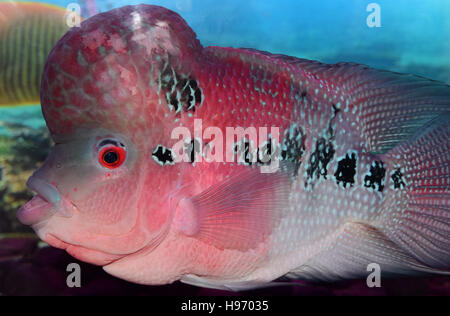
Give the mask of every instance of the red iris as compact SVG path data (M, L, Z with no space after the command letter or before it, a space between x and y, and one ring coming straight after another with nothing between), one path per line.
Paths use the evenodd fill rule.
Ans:
M114 169L119 167L124 163L126 156L126 152L123 148L115 146L111 146L102 149L99 154L99 161L101 165L105 167L110 169Z

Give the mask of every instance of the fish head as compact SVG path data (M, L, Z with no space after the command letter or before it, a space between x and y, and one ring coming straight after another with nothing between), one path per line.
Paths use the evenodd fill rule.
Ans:
M28 187L37 193L31 201L20 209L17 216L22 223L32 226L41 239L56 247L65 249L71 254L81 260L101 265L107 264L122 257L159 244L169 225L172 211L171 194L179 186L176 167L169 169L161 168L151 155L154 149L170 137L173 121L169 124L166 115L169 111L164 94L161 90L161 74L170 62L180 71L187 71L182 65L186 59L194 59L199 43L183 19L171 11L159 7L142 5L126 7L97 15L81 23L81 27L74 27L60 40L49 55L43 72L41 88L41 101L43 114L55 144L45 162L28 180Z

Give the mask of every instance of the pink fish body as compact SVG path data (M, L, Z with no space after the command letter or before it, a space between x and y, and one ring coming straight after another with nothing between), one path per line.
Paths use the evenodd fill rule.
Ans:
M18 219L32 226L41 239L81 260L102 266L109 274L140 284L167 284L178 280L199 286L237 290L261 286L282 276L308 280L333 280L368 276L367 265L377 263L384 274L448 273L450 265L449 140L450 86L414 76L374 70L365 66L344 63L332 65L246 49L203 47L181 16L162 7L140 5L120 8L94 16L69 31L58 43L49 55L42 79L41 98L43 114L56 145L44 164L30 179L27 185L38 194L18 212ZM279 138L273 133L258 141L255 152L247 136L234 139L232 154L244 153L245 159L239 163L225 160L228 150L216 156L227 162L207 161L207 151L212 155L215 131L226 133L227 127L279 128ZM193 131L191 142L186 144L187 161L177 161L182 156L173 149L181 141L172 135L175 127ZM279 168L273 172L261 172L267 163L256 158L265 145L272 162L279 159ZM202 127L200 134L194 133L200 120Z

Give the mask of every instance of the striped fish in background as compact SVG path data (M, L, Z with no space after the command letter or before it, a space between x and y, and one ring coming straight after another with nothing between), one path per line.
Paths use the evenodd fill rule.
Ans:
M39 96L41 75L45 61L51 49L55 44L69 28L66 22L66 10L52 5L37 3L27 3L7 2L0 4L0 106L9 106L40 103Z

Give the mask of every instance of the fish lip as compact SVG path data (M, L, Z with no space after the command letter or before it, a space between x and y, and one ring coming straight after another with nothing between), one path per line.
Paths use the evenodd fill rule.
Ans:
M32 176L28 179L27 183L27 187L31 190L37 193L41 198L57 207L61 206L61 196L59 192L56 187L41 179Z
M36 196L20 208L16 213L16 217L22 224L34 227L39 224L40 225L47 222L51 216L55 213L55 209L53 205L47 201L43 199L40 195L36 195ZM41 204L36 207L35 202ZM41 203L44 202L44 204Z
M72 209L76 207L72 203L71 207L68 207L67 202L62 200L59 190L53 185L42 179L33 176L28 179L27 183L27 187L31 190L35 192L41 198L52 205L55 211L54 212L64 217L68 218L72 216Z

